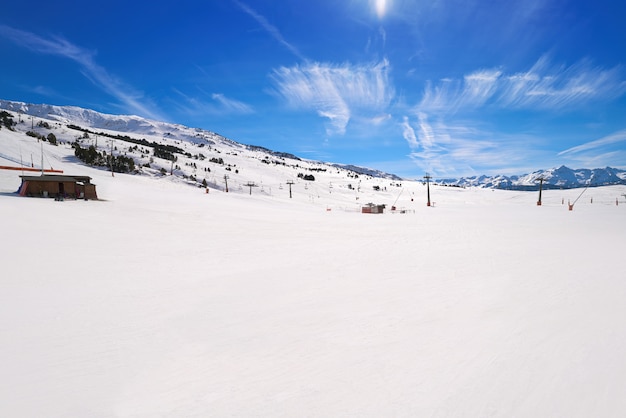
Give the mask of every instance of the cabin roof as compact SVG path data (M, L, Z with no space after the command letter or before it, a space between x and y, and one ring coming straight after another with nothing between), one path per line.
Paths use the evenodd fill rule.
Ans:
M28 181L51 182L79 182L90 183L91 177L87 176L82 176L60 175L52 175L30 176L23 175L19 177L21 177L23 181Z

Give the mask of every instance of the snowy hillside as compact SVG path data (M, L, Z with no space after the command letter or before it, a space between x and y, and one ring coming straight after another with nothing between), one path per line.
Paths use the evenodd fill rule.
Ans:
M71 175L91 176L101 201L18 197L21 171L0 170L0 398L0 412L7 417L354 417L619 417L625 409L626 282L623 278L623 231L626 220L626 185L564 190L544 190L540 207L535 192L453 187L376 177L243 145L186 128L121 117L113 129L89 121L93 116L29 115L10 110L15 125L0 128L0 166L51 167ZM137 174L116 173L83 163L75 155L75 144L136 159ZM370 202L387 206L382 215L360 214L361 207ZM176 161L154 155L173 151ZM428 189L433 204L426 206Z
M366 168L304 160L296 156L271 150L258 146L240 144L210 131L150 120L134 116L107 115L82 108L27 104L0 100L0 109L7 109L18 123L15 127L16 131L24 132L31 130L45 136L51 132L62 142L67 144L77 141L82 147L95 146L99 152L110 152L112 139L114 155L123 155L134 159L137 173L152 175L162 170L192 182L204 185L203 179L211 188L226 188L225 174L237 191L241 184L253 183L270 187L279 187L289 181L299 181L306 175L317 177L317 185L323 178L324 188L330 187L330 182L339 181L357 188L359 175L380 178L383 185L382 179L400 180L397 176ZM155 157L154 143L173 148L169 159ZM50 128L41 127L43 123L48 124Z
M245 184L255 180L231 171L241 159L257 159L273 166L282 165L320 172L337 170L343 180L347 173L401 182L401 177L374 169L338 163L328 164L320 162L305 160L293 155L255 145L244 145L210 131L146 119L135 116L109 115L76 107L25 103L0 100L0 108L10 112L22 123L15 129L24 130L42 121L55 122L55 128L61 128L61 139L68 142L74 142L79 135L64 128L71 126L80 128L82 133L88 133L90 141L80 141L84 144L96 145L95 137L98 133L103 140L112 136L172 145L182 149L177 154L191 154L193 160L210 157L221 158L232 169L226 174ZM538 178L544 178L544 188L571 188L619 184L626 184L626 171L609 167L593 169L573 169L562 167L536 171L530 174L514 176L476 176L457 179L435 179L438 183L462 187L477 187L522 190L538 190ZM138 166L143 167L149 163L145 154L151 150L145 147L141 153L126 149L119 142L118 151L136 160ZM198 169L188 171L182 164L177 164L180 168L172 174L184 177L198 177ZM171 170L171 165L158 159L149 165L153 168ZM220 180L214 175L201 175L214 187L219 187ZM275 175L274 183L279 184L292 174L284 171ZM98 150L106 150L109 143L101 141L98 145ZM222 152L230 156L223 156L215 157ZM151 171L140 169L144 174Z
M69 106L57 106L42 104L30 104L0 100L0 109L4 109L18 115L22 115L26 120L31 116L35 116L43 120L51 120L60 122L65 125L70 124L93 129L160 137L175 137L179 140L183 140L194 143L213 140L217 141L232 142L212 132L189 128L179 125L149 120L136 116L103 114L92 110Z

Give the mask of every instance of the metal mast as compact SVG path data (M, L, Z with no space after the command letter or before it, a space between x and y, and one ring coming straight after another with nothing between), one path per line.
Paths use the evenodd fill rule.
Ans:
M424 177L425 180L426 178L427 192L427 206L431 207L430 195L429 186L429 182L432 177L427 173L426 174Z

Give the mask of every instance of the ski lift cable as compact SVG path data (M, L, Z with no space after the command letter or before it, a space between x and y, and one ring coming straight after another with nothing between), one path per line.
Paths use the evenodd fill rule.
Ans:
M52 164L51 164L49 159L47 155L44 154L44 156L47 162L50 167L51 168L52 168Z
M580 194L574 201L572 204L572 206L576 203L589 187L591 182L591 179L590 179L586 186Z
M400 192L397 197L392 206L395 206L397 202L402 194L404 190L404 188L401 188Z

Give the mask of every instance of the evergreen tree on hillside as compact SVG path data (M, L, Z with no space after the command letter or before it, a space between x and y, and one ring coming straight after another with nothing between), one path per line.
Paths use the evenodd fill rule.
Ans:
M83 148L76 142L71 145L75 148L75 156L87 164L99 167L106 167L113 170L114 172L123 173L129 173L135 171L135 163L133 159L129 157L121 155L117 156L98 152L92 144L87 148Z

